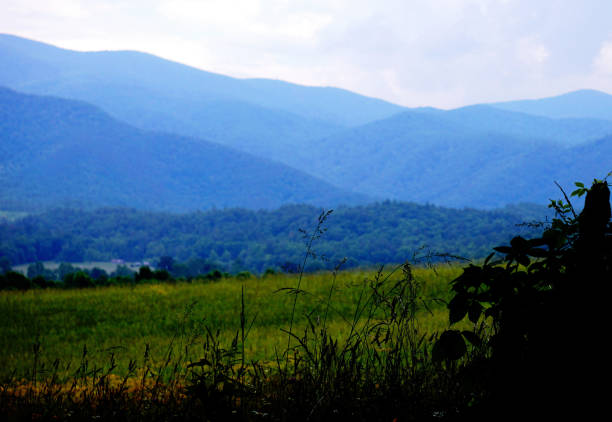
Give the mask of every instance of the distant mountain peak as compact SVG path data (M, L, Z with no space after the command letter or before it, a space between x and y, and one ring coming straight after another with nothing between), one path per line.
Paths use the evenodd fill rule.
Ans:
M582 89L555 96L538 99L531 99L493 103L487 105L501 109L554 118L592 118L612 120L612 95L604 92L592 89Z
M47 96L27 95L0 86L0 179L4 187L0 191L0 203L8 209L32 210L78 203L82 207L125 206L143 209L182 211L210 208L214 205L224 207L275 208L285 203L308 203L327 207L345 203L351 204L369 202L369 197L337 188L322 180L282 164L203 140L140 130L114 119L95 107L83 102Z
M565 93L558 96L556 97L567 96L575 96L590 95L605 96L609 96L611 95L602 91L593 89L585 88L586 89L581 89Z
M305 86L278 80L256 78L240 79L203 70L142 52L125 50L113 51L79 52L60 48L44 43L8 34L0 34L0 84L20 90L38 94L53 94L69 98L80 99L100 106L116 117L134 124L122 111L109 109L112 105L105 103L100 98L106 94L98 91L102 85L105 91L117 90L119 95L126 87L137 86L141 91L131 92L125 100L131 108L140 108L138 115L151 110L142 110L139 96L144 91L152 92L161 97L161 102L179 97L192 103L213 100L232 100L277 111L287 112L310 119L314 119L341 126L355 126L385 118L405 109L401 106L339 88ZM5 68L22 68L25 72Z

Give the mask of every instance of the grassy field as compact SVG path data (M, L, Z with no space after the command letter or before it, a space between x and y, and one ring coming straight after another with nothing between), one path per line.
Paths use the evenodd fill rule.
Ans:
M170 347L186 360L197 360L201 349L202 336L207 327L213 331L219 330L220 338L229 343L239 329L243 297L246 324L252 326L245 345L247 359L272 360L277 350L286 350L288 336L280 330L289 328L295 295L283 288L296 288L298 275L279 274L246 280L228 279L213 283L202 282L154 284L88 289L62 290L32 290L24 292L0 292L0 324L1 376L27 377L36 359L48 366L58 358L63 372L69 374L80 361L85 346L89 364L101 366L107 363L112 353L117 361L116 373L125 374L131 359L142 365L145 350L150 347L150 360L159 363L165 359ZM343 271L335 278L331 273L307 274L302 279L295 312L294 332L301 332L307 323L306 314L317 324L327 315L327 324L332 333L340 338L349 330L357 307L370 295L371 283L377 276L376 271ZM414 276L420 287L419 295L429 307L420 306L418 322L424 331L431 332L447 327L448 317L444 304L433 298L447 300L449 296L449 281L460 275L461 267L445 265L434 269L414 268ZM402 276L401 270L391 274L390 268L380 275L389 285ZM328 311L327 302L332 287L330 305ZM39 353L34 353L36 343L40 345Z

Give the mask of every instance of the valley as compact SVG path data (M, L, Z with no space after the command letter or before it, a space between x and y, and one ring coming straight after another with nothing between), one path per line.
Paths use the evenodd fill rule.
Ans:
M431 100L455 96L462 106L453 108L409 107L332 86L309 86L272 79L231 77L134 50L76 51L10 34L0 34L0 313L0 419L38 421L324 421L487 420L507 417L545 419L570 409L582 415L606 402L598 385L606 364L605 337L612 259L609 186L612 175L612 95L599 90L581 89L533 99L466 104L469 82L464 73L458 90L431 75L409 80L413 90L403 90L394 63L373 73L380 81L361 80L365 85L393 87L406 102L426 83L433 84ZM530 68L539 78L550 52L535 38L520 38L516 51L505 43L488 58L514 50L514 62L536 61ZM596 73L584 81L605 81L612 45L608 41L589 65ZM382 38L372 37L376 52L340 76L348 83L380 53L391 54ZM465 65L450 57L434 66L459 72ZM280 50L287 51L296 43L292 23ZM317 32L310 16L297 26ZM470 35L481 41L495 36L487 31ZM504 69L495 85L503 85L511 70ZM328 53L335 58L336 30ZM194 32L214 35L213 29L199 27ZM199 2L181 2L181 8L200 6ZM165 5L146 5L155 13ZM266 25L256 25L257 39ZM483 78L479 68L470 78Z

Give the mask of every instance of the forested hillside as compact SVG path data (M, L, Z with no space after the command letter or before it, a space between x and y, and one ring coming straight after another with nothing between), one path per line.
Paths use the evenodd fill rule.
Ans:
M304 257L306 240L300 229L312 234L321 210L315 207L294 205L272 210L251 211L243 209L214 210L180 215L111 208L88 211L60 209L0 224L0 256L6 256L13 265L26 262L51 260L73 262L108 260L115 258L131 260L169 256L182 261L193 259L205 260L225 270L236 272L245 269L259 273L267 268L296 268ZM522 205L494 211L460 210L432 206L387 201L365 206L337 208L324 223L327 230L315 245L314 252L327 257L329 261L313 260L309 269L332 268L345 256L348 260L346 266L363 266L406 261L416 253L421 256L429 252L445 253L472 258L484 258L492 246L508 241L514 234L530 232L527 227L516 227L519 223L545 219L546 207Z
M327 138L311 149L314 157L308 164L333 184L367 194L377 194L384 197L455 207L493 208L519 202L544 203L558 194L554 181L569 187L577 180L587 181L595 175L608 174L610 161L603 158L610 147L612 130L612 122L601 120L562 119L556 120L478 106L446 112L431 110L405 112L384 120L348 130Z
M3 210L33 210L50 207L69 206L89 208L103 206L122 206L153 210L183 211L221 207L273 208L288 203L309 203L321 206L367 202L367 197L342 191L321 180L281 164L202 140L140 130L115 120L92 105L72 100L22 94L0 87L0 203Z
M302 86L275 80L257 79L238 79L201 70L140 52L122 51L80 52L62 49L43 43L5 34L0 35L0 84L29 93L59 96L87 101L100 107L113 116L142 128L168 131L181 127L181 134L211 139L210 130L221 130L227 122L217 122L214 116L207 116L206 110L213 110L219 106L226 108L238 105L240 109L250 110L239 123L243 126L254 125L282 135L283 131L278 123L288 118L295 120L302 118L315 129L318 124L324 129L362 124L389 116L402 110L402 107L377 99L370 98L337 88ZM261 132L254 131L250 134L254 139L262 140ZM301 139L309 133L295 133L295 139ZM212 140L231 142L232 136Z
M76 52L9 35L0 36L0 84L25 92L54 95L87 101L117 119L138 128L175 134L150 136L133 128L113 129L93 124L94 118L85 118L77 136L45 125L65 118L56 110L39 110L43 118L34 124L23 121L36 110L22 110L24 117L14 116L11 104L5 107L1 148L24 150L25 154L12 155L1 170L8 189L2 192L3 210L66 204L72 206L108 205L179 211L215 206L276 207L286 203L305 202L330 207L343 203L362 203L372 199L390 199L459 207L495 208L518 202L544 203L558 193L554 181L565 185L609 172L609 166L592 145L605 150L612 134L611 95L594 91L581 91L539 100L471 106L448 111L430 108L409 109L339 89L301 86L280 81L257 79L238 79L203 71L143 53L128 51ZM82 139L85 134L98 142L67 147L67 139ZM74 181L88 184L90 192L84 196ZM58 137L41 141L37 133L48 133ZM32 107L54 107L49 103L31 104ZM126 154L142 157L127 163ZM61 172L62 188L53 177Z

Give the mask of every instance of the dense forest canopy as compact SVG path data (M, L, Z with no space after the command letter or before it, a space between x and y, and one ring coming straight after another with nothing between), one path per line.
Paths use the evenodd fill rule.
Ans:
M255 211L237 208L185 214L158 213L118 208L106 208L93 211L58 209L12 221L0 219L0 256L6 257L13 264L49 260L71 262L102 261L118 258L131 261L169 256L181 261L197 258L214 263L226 271L248 270L255 272L301 262L305 249L304 235L300 229L310 232L316 225L319 208L306 205L290 205L274 210ZM516 233L531 230L517 227L518 223L544 219L547 208L527 205L516 206L494 211L460 210L427 205L386 201L365 206L341 207L335 210L326 222L327 230L314 247L316 253L327 257L329 261L312 261L311 269L333 266L344 257L348 257L347 266L364 266L403 261L424 250L475 258L484 257L492 246L508 240Z

